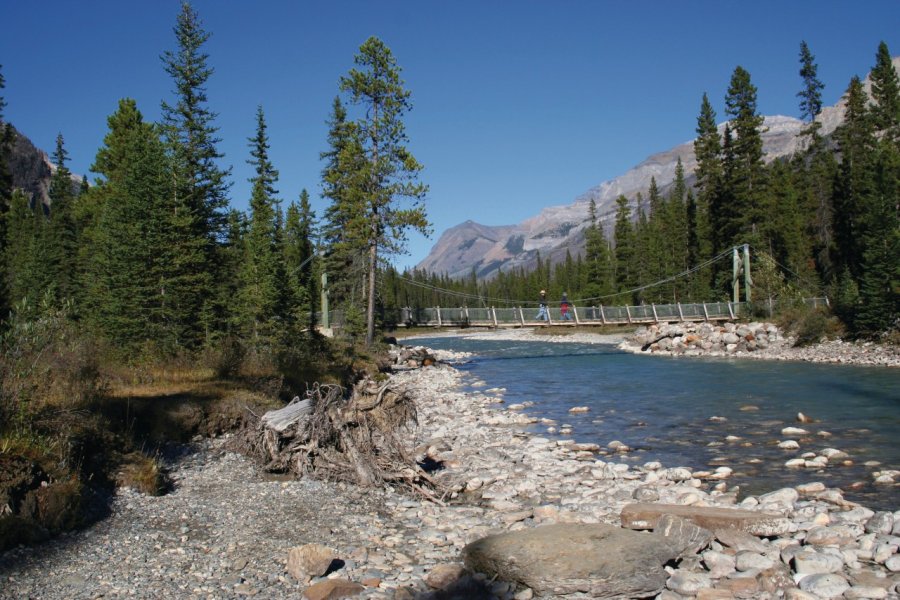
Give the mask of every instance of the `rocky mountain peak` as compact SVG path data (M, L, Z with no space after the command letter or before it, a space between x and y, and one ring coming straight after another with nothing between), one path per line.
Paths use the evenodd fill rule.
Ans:
M459 277L469 275L474 268L479 278L490 278L498 272L535 264L537 256L556 262L563 260L568 250L573 256L583 251L584 239L583 230L588 225L590 200L595 201L599 221L610 234L614 220L616 198L622 194L635 203L638 193L646 193L653 177L663 193L674 180L677 161L681 159L688 184L693 183L696 160L691 139L671 149L652 155L633 168L616 178L603 182L580 195L571 204L544 208L539 214L515 225L493 226L482 225L470 220L449 229L442 234L426 258L417 265L417 269ZM799 135L805 124L801 120L787 116L765 116L762 137L766 162L797 152L801 141ZM842 98L836 105L824 108L818 117L823 135L831 134L843 119L845 102ZM894 59L895 68L900 69L900 56ZM867 77L865 82L867 93L872 87ZM724 130L724 121L719 127L720 132Z

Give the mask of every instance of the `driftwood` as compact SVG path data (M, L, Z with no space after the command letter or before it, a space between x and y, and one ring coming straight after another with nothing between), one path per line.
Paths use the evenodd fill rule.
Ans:
M640 349L645 352L654 344L664 339L678 337L684 334L680 332L671 332L660 335L654 339L644 344Z
M388 483L405 487L438 503L444 490L421 468L403 442L403 435L416 421L415 405L405 390L390 383L378 383L365 378L355 385L348 395L343 388L333 385L320 385L307 392L305 399L295 398L293 402L281 409L264 414L256 424L247 428L240 440L241 449L259 459L267 470L355 483L362 486L372 486Z

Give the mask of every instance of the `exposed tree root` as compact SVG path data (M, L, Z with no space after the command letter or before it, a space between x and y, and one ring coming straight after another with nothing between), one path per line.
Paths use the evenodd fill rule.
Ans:
M267 413L246 428L235 440L233 447L256 458L267 470L331 480L352 482L365 487L385 484L398 485L439 504L447 492L417 464L412 452L403 443L403 433L409 433L416 422L415 404L405 390L390 383L377 383L368 378L355 384L349 396L342 387L331 385L318 385L308 392L303 400L298 398L282 409Z

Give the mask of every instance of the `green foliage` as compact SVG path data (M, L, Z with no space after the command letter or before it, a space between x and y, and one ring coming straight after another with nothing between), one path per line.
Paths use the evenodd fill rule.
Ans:
M820 310L812 310L805 313L802 319L798 322L796 330L796 340L794 345L800 347L817 343L825 337L828 327L828 318L824 312Z
M175 104L163 103L163 124L172 172L174 202L179 234L176 244L175 263L179 285L170 302L181 329L180 344L195 345L210 339L214 330L221 327L225 319L223 306L217 306L215 289L221 264L220 243L225 229L229 169L221 169L217 163L223 156L218 150L217 128L214 124L216 114L209 109L206 89L207 83L214 71L208 64L208 55L202 50L210 34L204 30L198 13L185 1L181 7L174 30L178 51L166 51L162 57L164 65L174 84Z
M343 171L344 179L350 186L349 193L341 199L346 201L347 226L352 228L351 239L365 242L356 251L363 251L367 259L366 275L367 279L366 342L370 345L374 340L375 294L379 255L404 252L407 232L412 230L427 234L429 230L423 200L428 188L417 180L422 168L407 147L408 141L402 117L411 109L410 92L403 87L400 70L389 48L377 37L371 37L362 44L354 60L357 67L341 78L340 89L349 95L350 102L362 109L355 128L348 129L349 137L345 137L348 169Z
M288 304L288 294L281 234L282 220L275 187L279 176L268 156L269 145L263 111L260 106L257 111L257 131L255 137L249 139L252 159L247 162L254 166L255 176L251 179L252 189L248 230L244 238L244 250L240 265L238 304L239 332L253 344L267 346L285 325L289 315Z
M801 117L810 125L804 130L807 135L817 137L820 124L813 121L822 109L822 92L824 85L818 78L817 74L818 66L806 42L802 40L800 48L800 60L801 66L799 74L803 82L803 88L796 94L800 99L800 109Z
M878 130L886 132L889 138L895 142L900 143L900 79L894 67L891 55L886 43L882 41L879 45L876 57L876 64L871 71L873 107L873 117L875 126Z

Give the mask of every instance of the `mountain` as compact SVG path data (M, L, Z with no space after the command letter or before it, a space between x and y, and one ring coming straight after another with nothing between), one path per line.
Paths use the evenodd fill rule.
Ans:
M609 236L613 227L616 197L624 194L634 206L638 192L646 194L653 176L664 194L673 181L678 158L683 163L688 184L693 184L696 163L692 140L653 155L622 175L593 187L575 199L572 204L545 208L537 215L515 225L493 226L481 225L471 220L446 230L440 237L426 258L417 265L416 269L436 273L445 273L452 277L468 276L474 269L479 278L490 278L499 271L506 271L523 266L527 268L534 266L538 253L545 260L548 256L554 264L564 259L567 250L574 256L582 252L584 244L584 229L589 223L589 202L595 200L599 220ZM800 143L798 135L805 124L800 120L785 116L766 116L762 136L766 161L793 154ZM822 135L831 134L843 119L844 104L843 99L837 105L824 108L817 119L822 125ZM900 56L894 59L895 68L900 68ZM865 81L868 92L871 83ZM724 122L718 129L724 129Z
M14 129L14 139L8 165L12 176L13 188L25 191L31 199L32 203L39 201L46 206L50 205L49 191L51 178L56 169L46 152L37 148L25 135ZM80 188L81 176L72 175L73 191L77 193Z

